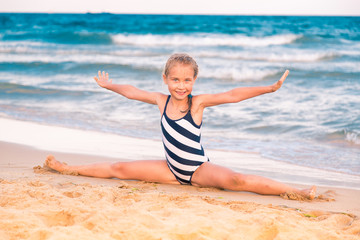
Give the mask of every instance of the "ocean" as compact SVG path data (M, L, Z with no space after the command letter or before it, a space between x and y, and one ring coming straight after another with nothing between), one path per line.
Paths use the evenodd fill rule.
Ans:
M360 176L360 17L257 16L149 15L86 14L42 14L0 13L0 117L78 129L96 131L134 137L160 140L160 116L156 106L129 100L99 87L93 79L99 69L107 71L115 84L131 84L141 89L166 93L168 88L162 83L162 70L167 59L173 52L187 52L197 60L199 67L199 76L192 95L227 91L235 87L268 85L278 80L285 70L289 69L290 73L283 86L278 92L261 96L238 103L218 106L206 109L204 113L202 138L205 149L256 152L267 158L292 164ZM230 163L235 168L243 163L236 161Z

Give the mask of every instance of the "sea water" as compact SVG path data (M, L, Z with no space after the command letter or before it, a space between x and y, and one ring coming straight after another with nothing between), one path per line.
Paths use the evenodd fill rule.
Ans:
M114 83L132 85L145 90L167 93L167 88L162 82L162 70L169 55L176 52L187 52L197 60L200 72L192 95L223 92L237 87L269 85L278 80L285 70L289 69L290 73L283 86L278 92L257 97L240 103L216 106L205 110L203 121L203 144L206 149L258 152L265 157L293 164L346 173L360 176L360 17L245 16L139 15L96 14L30 14L2 13L0 17L0 116L51 125L113 133L120 135L160 140L160 114L156 106L130 100L99 87L93 79L98 70L108 71ZM241 166L241 162L234 161L231 166Z

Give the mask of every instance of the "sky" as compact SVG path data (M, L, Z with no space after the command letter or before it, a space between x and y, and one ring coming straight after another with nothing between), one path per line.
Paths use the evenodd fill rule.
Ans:
M360 0L218 0L216 1L210 0L123 0L0 0L0 12L23 12L74 13L98 12L121 13L163 14L210 14L253 15L332 15L355 16L360 16Z

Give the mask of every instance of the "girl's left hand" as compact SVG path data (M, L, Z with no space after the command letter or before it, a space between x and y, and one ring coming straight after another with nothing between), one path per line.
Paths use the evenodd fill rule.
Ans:
M284 81L288 75L289 74L289 70L286 70L280 79L280 80L275 83L276 84L271 85L271 91L274 92L278 90L282 85Z
M106 88L110 86L111 84L112 86L112 79L109 79L109 75L103 71L104 72L98 71L98 77L94 77L95 81L97 82L100 87Z

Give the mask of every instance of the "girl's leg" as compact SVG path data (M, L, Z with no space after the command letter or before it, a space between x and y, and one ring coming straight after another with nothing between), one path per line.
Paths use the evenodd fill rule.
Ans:
M316 188L314 185L312 188L308 189L301 190L290 186L283 183L272 180L264 177L253 175L246 175L235 172L227 168L223 167L207 162L199 167L194 174L192 178L192 184L196 186L213 187L221 188L229 190L238 191L245 191L254 192L259 194L274 195L279 195L283 193L295 193L307 198L312 199L315 197Z
M54 156L49 155L46 160L46 165L51 168L59 172L75 172L80 175L93 177L106 178L117 178L125 180L137 180L153 182L164 183L179 184L179 183L169 169L165 160L155 160L137 161L127 162L105 163L98 163L86 165L72 166L67 165L60 162L56 160Z

